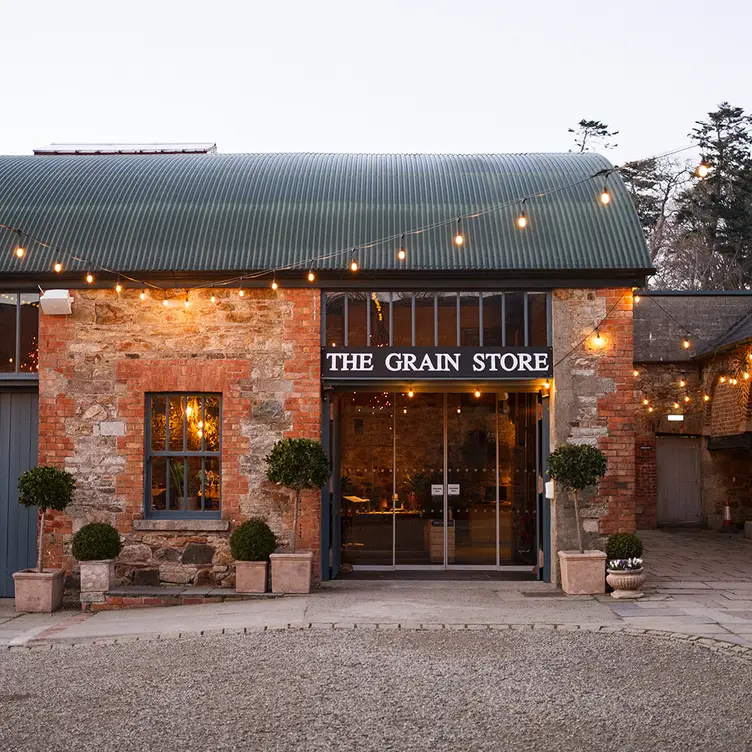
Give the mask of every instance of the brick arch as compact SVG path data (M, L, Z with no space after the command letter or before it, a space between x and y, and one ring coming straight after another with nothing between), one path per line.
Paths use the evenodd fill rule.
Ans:
M734 353L729 358L714 363L705 371L705 392L712 397L706 409L705 424L709 427L711 436L732 435L746 431L752 410L752 379L746 380L740 377L745 362L739 360L738 354ZM734 376L739 379L737 384L731 384L730 379ZM721 375L727 375L727 380L722 384L719 379Z

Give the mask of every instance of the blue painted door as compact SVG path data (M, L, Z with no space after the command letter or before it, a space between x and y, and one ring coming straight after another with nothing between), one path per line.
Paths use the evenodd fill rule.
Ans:
M12 575L15 571L35 566L37 550L36 538L37 530L37 510L22 507L18 502L18 479L24 471L36 465L37 459L38 413L38 397L35 391L9 391L0 391L0 597L13 597L14 591Z

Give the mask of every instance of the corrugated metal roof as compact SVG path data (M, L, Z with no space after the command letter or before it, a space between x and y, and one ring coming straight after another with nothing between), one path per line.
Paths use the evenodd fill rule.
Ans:
M607 179L613 201L606 207L598 200L604 178L586 179L612 165L596 154L550 154L408 155L283 153L226 155L0 156L0 223L11 225L95 263L125 272L250 271L299 265L319 269L345 269L350 261L348 249L358 247L358 262L367 270L648 270L652 267L636 214L622 181L614 174ZM519 203L462 223L467 242L460 249L452 242L455 226L450 224L407 238L408 262L396 260L397 239L373 248L361 248L369 242L585 180L581 183L525 203L529 224L523 232L515 226ZM16 259L11 250L16 238L0 230L0 273L47 273L60 254L32 246L23 261ZM67 269L85 271L87 263L65 261Z
M703 356L712 354L719 351L730 349L752 340L752 312L748 311L726 330L724 333L701 350L698 355Z

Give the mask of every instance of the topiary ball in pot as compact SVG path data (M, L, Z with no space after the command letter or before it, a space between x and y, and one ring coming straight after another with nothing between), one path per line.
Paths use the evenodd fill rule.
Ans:
M121 551L122 546L119 533L114 527L106 523L94 522L85 525L74 534L72 540L72 556L79 561L97 561L115 559Z
M277 546L276 537L265 521L259 518L252 518L243 523L235 529L230 538L230 546L233 557L236 561L268 561L270 556L275 550Z
M636 535L632 533L617 533L609 536L606 546L606 552L607 560L641 558L643 551L643 544L640 538Z

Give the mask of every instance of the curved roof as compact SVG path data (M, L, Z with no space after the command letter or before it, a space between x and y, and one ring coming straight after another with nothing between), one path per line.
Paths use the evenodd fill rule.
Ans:
M0 222L20 229L93 264L125 272L202 272L247 271L291 267L345 270L354 247L363 270L509 271L520 270L634 270L647 272L652 268L635 209L618 174L609 175L608 186L614 200L606 207L598 200L610 162L597 154L549 154L410 155L281 153L212 155L0 156ZM85 271L88 264L30 244L25 259L17 260L11 250L17 238L0 229L0 273L47 274L56 260L63 260L68 271ZM462 223L467 242L460 248L454 245L455 217L504 206ZM408 257L405 263L395 258L400 234L441 222L440 226L406 238ZM520 196L539 194L524 204L530 225L522 232L516 227ZM375 240L392 236L389 241L364 249Z

